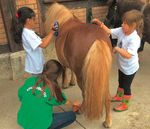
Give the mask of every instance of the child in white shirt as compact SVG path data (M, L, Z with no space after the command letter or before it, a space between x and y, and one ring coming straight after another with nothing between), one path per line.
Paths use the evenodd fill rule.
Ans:
M26 53L25 62L25 72L26 72L33 75L37 76L41 74L43 70L43 66L45 62L44 60L44 56L42 51L42 47L43 48L47 47L50 42L51 38L52 40L53 33L54 35L57 30L58 32L58 24L54 24L54 25L50 32L45 38L41 39L33 30L33 29L35 26L35 13L31 8L27 7L23 7L19 8L16 14L16 20L14 23L13 30L14 28L14 38L17 43L23 42L23 47Z
M111 34L112 38L117 39L118 39L117 46L115 46L113 50L115 54L116 52L117 54L118 74L119 79L118 77L119 85L117 90L117 94L112 98L112 102L121 101L121 105L118 106L113 109L116 111L123 111L127 110L129 105L129 101L131 97L131 84L135 75L139 68L139 64L138 53L137 54L138 49L140 46L140 41L141 41L140 37L142 33L143 27L143 16L141 12L136 10L132 10L125 13L122 19L122 26L118 28L112 29L107 28L102 22L97 19L94 19L93 22L97 24L109 34Z

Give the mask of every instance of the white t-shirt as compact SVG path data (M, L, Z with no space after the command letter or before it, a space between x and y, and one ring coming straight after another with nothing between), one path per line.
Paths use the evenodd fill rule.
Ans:
M43 49L38 46L42 43L40 36L39 38L38 34L37 36L34 31L26 28L23 29L22 37L23 47L26 53L25 62L25 71L32 74L38 74L42 73L43 69L44 61L44 56L42 50Z
M121 70L124 74L129 75L130 75L136 72L139 68L139 64L138 53L137 54L138 49L140 46L141 39L140 38L138 35L136 30L129 35L125 35L122 30L122 27L118 27L120 28L111 29L111 34L113 39L118 39L117 46L124 49L125 50L133 56L129 59L127 59L123 57L118 53L117 54L117 62L120 72Z

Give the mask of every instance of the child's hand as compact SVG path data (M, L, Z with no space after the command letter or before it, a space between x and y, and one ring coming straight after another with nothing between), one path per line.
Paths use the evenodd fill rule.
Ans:
M75 101L73 102L69 100L66 100L68 101L64 104L71 105L72 106L73 112L80 114L82 113L81 110L81 103L79 101Z
M79 110L81 105L79 101L74 101L76 102L73 102L72 108L73 106L73 111L76 112Z
M99 22L99 20L95 18L95 19L92 20L92 23L95 24L99 25L100 20Z
M93 24L97 24L98 25L102 28L104 24L104 23L97 19L93 19L92 22Z
M113 53L116 53L118 48L116 45L113 49Z

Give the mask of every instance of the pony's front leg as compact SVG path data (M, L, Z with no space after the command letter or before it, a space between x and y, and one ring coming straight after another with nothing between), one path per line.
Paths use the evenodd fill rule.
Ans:
M62 83L62 88L66 89L67 88L69 87L69 81L68 77L69 73L69 69L65 67L64 69Z
M69 87L70 86L74 86L76 82L76 81L75 77L76 79L74 72L72 71L68 68L64 68L63 78L62 87L63 89L64 87L64 89ZM70 80L70 78L71 78L71 79Z
M105 102L106 113L106 117L104 123L103 124L105 128L110 128L112 125L112 117L110 105L111 104L110 99L110 95L109 93L106 97Z
M73 71L71 71L71 75L70 86L74 86L76 83L75 75Z

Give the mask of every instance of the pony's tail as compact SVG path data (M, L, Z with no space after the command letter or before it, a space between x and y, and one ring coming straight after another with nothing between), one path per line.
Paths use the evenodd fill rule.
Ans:
M83 83L85 86L84 93L83 108L83 112L87 118L91 120L95 119L99 119L102 114L103 110L103 106L105 102L105 98L109 93L108 89L109 87L109 76L112 60L112 56L111 49L108 44L107 42L103 41L95 40L88 53L85 59L85 62L83 68Z

